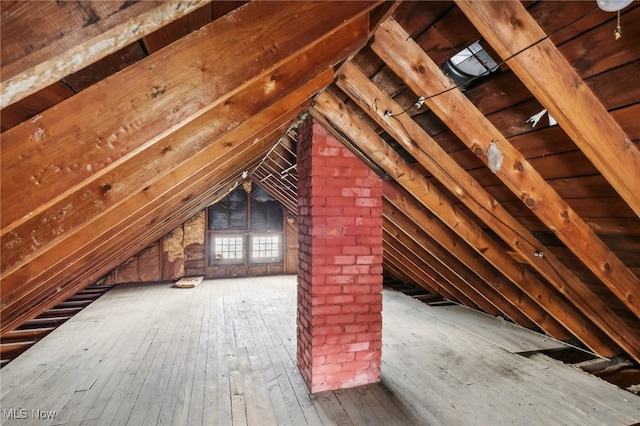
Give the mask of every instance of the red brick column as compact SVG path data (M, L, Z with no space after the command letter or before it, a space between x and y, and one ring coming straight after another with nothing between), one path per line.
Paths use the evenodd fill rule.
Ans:
M311 392L340 389L376 382L380 379L382 311L382 183L380 178L320 125L310 118L299 128L298 147L298 215L299 254L297 326L298 342L297 357L300 370Z

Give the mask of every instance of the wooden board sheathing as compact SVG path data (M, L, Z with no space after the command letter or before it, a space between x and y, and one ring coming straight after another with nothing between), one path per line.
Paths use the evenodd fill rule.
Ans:
M296 367L296 276L277 276L260 278L209 280L190 291L178 291L167 284L128 284L117 286L4 368L1 407L38 408L57 413L54 419L37 424L175 424L414 425L443 424L554 424L558 422L587 425L632 424L640 412L640 398L578 370L543 356L524 358L500 347L510 344L512 349L540 347L536 334L480 319L481 326L472 333L452 322L465 322L469 314L456 309L429 306L394 291L384 291L382 383L310 395ZM19 424L20 420L3 420L3 425Z

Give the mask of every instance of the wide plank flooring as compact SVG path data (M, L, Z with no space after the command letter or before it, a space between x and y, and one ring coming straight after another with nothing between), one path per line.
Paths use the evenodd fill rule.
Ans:
M432 307L389 289L384 291L383 362L381 383L357 388L310 395L296 367L296 276L206 281L192 289L178 289L166 284L131 284L116 287L0 371L2 423L21 425L301 425L627 425L640 421L640 398L583 372L542 355L525 358L515 352L559 346L559 343L506 323L460 307Z

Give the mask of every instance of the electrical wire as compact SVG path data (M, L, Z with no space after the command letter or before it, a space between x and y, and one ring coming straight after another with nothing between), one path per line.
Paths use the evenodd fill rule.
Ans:
M585 14L562 27L546 35L539 40L532 43L497 63L495 69L497 69L504 65L510 60L544 41L550 38L569 27L586 18L598 10L598 8L596 7ZM459 89L464 92L465 88L461 84L455 83L454 85L437 93L425 97L421 95L416 102L401 112L394 114L389 110L385 111L384 116L387 117L396 117L406 113L415 106L419 108L427 101L433 98L447 93L453 90ZM471 84L478 79L483 78L491 74L492 72L481 74L470 79L464 83L464 86ZM419 101L423 102L418 106Z
M408 112L411 108L415 107L419 108L428 100L441 95L458 88L463 89L457 82L455 85L435 94L426 97L420 96L416 102L399 113L394 114L389 110L384 111L384 117L390 117L395 119L400 125L411 142L410 145L417 146L420 151L430 159L430 161L438 167L441 173L445 174L452 182L456 182L453 176L436 161L428 152L423 149L416 143L407 130L399 116ZM524 235L500 218L495 216L483 203L473 197L470 191L466 188L460 187L466 198L473 201L481 210L498 220L504 228L515 234L518 238L518 240L534 247L534 256L542 259L545 255L540 246L547 248L541 243L531 234ZM506 58L495 66L498 68L505 64L510 60L546 40L570 26L586 18L595 12L598 8L595 8L568 24L513 54ZM556 281L560 281L563 285L567 285L566 279L560 273L552 262L546 261L556 276ZM467 85L474 81L487 75L488 74L482 74L473 78L465 83ZM539 244L533 243L532 238Z

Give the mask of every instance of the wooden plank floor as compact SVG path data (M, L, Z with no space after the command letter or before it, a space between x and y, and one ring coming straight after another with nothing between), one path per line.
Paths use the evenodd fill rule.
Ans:
M188 425L477 425L516 424L627 425L640 421L640 398L585 373L541 355L526 358L513 353L522 347L530 351L541 338L509 325L491 324L492 319L466 311L460 313L462 321L453 316L458 309L431 307L402 294L384 290L383 382L358 388L310 395L296 368L295 352L296 279L293 275L263 278L207 281L192 289L178 289L165 284L117 286L0 371L2 424L35 425L146 425L165 424Z

